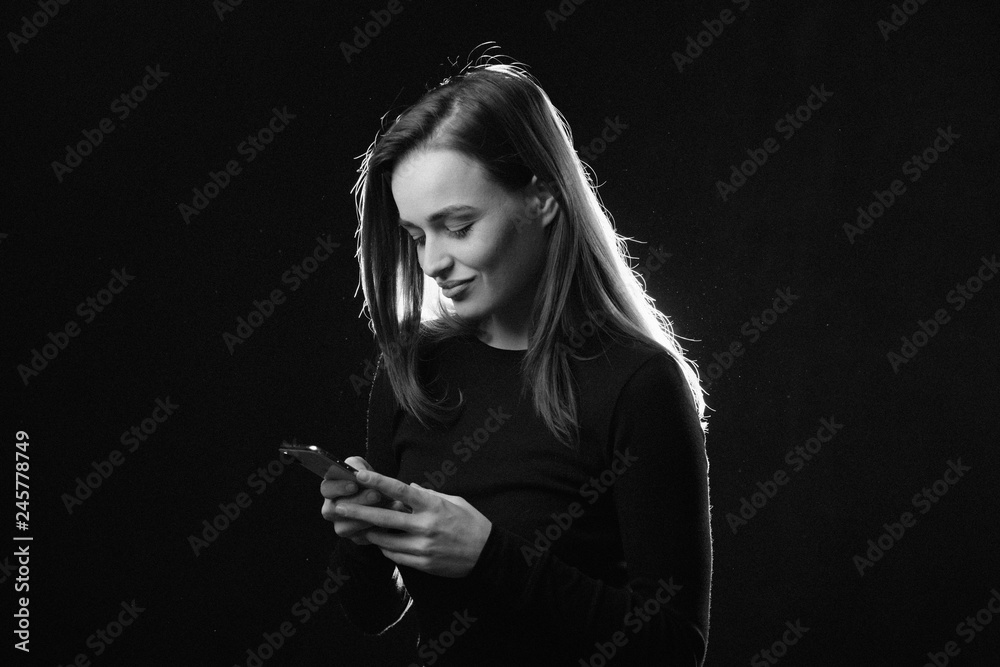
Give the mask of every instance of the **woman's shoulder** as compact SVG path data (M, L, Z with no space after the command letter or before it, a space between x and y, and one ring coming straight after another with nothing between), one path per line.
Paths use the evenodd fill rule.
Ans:
M634 337L617 336L600 341L600 346L588 346L590 354L577 361L579 372L609 376L617 376L626 381L641 369L654 373L658 372L671 376L683 378L680 362L665 347L651 341Z
M589 398L619 407L645 401L652 397L669 402L684 404L694 407L689 380L689 373L685 372L684 362L664 347L651 341L634 338L619 338L603 344L599 353L574 363L574 375L585 401Z

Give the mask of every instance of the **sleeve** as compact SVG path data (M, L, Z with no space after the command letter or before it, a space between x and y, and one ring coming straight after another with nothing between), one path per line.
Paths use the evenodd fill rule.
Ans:
M410 600L394 563L383 555L380 549L373 545L358 545L348 539L338 538L330 559L331 572L342 572L342 583L334 594L346 616L355 627L368 634L380 634L397 622L409 607ZM397 405L384 370L383 360L380 355L370 394L367 427L367 443L365 459L377 472L396 477L397 467L392 449L392 435Z
M530 542L494 524L477 564L470 573L472 587L481 589L482 595L526 613L532 621L567 639L583 658L612 643L615 651L615 665L702 665L707 647L712 556L707 455L699 417L678 362L664 353L647 360L629 379L617 399L610 427L609 457L628 467L611 486L630 583L619 588L589 576L547 552L532 560L522 555L534 551Z

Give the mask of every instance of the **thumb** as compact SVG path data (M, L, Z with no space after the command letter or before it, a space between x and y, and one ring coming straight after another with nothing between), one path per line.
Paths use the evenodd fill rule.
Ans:
M344 462L358 470L372 470L371 466L361 457L357 456L352 456L345 459L344 458Z

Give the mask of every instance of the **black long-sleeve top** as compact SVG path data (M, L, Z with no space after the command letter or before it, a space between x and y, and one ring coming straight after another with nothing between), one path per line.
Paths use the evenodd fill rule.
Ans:
M337 596L349 618L365 632L378 633L396 621L412 599L420 630L418 653L423 665L544 665L548 667L604 664L598 655L616 665L702 665L707 645L712 557L707 459L704 436L692 398L676 361L664 351L642 343L606 345L595 360L570 360L578 398L579 451L560 444L535 413L529 393L522 397L519 365L526 351L496 349L478 340L453 339L423 349L421 377L455 397L460 388L466 404L455 421L442 429L426 429L398 406L381 366L376 374L370 398L366 460L380 473L465 499L493 522L489 537L473 570L464 578L444 578L401 566L402 586L392 577L396 566L376 547L339 539L330 563L350 575Z

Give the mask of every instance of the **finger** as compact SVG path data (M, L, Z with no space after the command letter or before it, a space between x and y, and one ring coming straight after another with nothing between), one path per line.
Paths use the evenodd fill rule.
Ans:
M332 499L340 497L352 495L358 491L358 484L346 480L334 479L325 479L321 484L320 492L325 498Z
M390 510L397 511L407 513L412 513L412 508L399 501L392 501L392 503L389 507Z
M335 524L335 530L340 537L349 537L361 531L371 528L371 525L366 522L346 519L336 511L337 503L331 500L325 500L321 512L324 519Z
M415 509L423 509L427 507L427 503L430 497L423 488L416 485L408 485L396 479L379 474L372 471L367 471L358 474L358 482L367 488L373 489L394 500L400 501Z
M414 527L412 515L389 509L346 503L336 505L334 512L336 516L346 519L365 522L373 526L410 532Z
M396 564L417 569L423 569L427 564L426 558L424 557L380 547L384 556Z
M356 537L366 537L368 531L372 529L371 525L363 522L345 521L339 518L334 524L334 530L338 537L352 539Z
M417 553L413 536L402 533L390 532L376 528L372 528L365 534L370 543L376 545L385 552L389 552L414 555Z
M357 456L352 456L345 459L344 458L344 462L358 470L371 470L371 466L361 457Z

